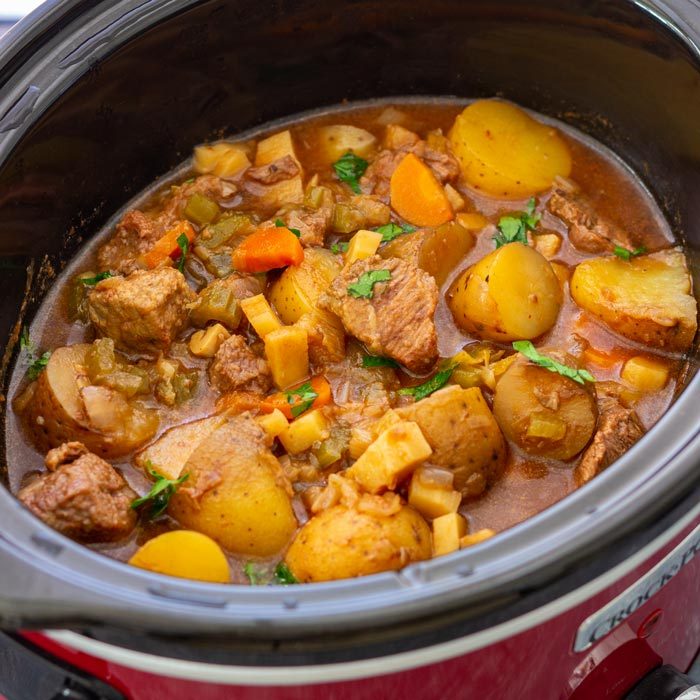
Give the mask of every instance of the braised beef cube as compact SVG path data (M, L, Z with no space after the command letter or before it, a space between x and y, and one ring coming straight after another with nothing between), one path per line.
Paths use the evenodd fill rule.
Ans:
M271 388L271 374L266 360L257 356L240 335L233 335L222 344L216 354L209 370L210 383L220 392L243 391L265 393Z

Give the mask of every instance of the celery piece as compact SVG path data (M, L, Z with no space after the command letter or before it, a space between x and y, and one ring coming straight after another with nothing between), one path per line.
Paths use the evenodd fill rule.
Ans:
M103 338L95 341L86 355L86 367L88 375L93 383L100 383L102 378L106 375L113 372L117 369L117 362L114 349L114 341L109 338Z
M216 202L200 193L194 193L189 198L184 210L184 215L191 221L199 225L207 224L214 220L220 213L220 208Z
M190 318L193 323L199 326L204 326L211 321L217 321L232 329L238 328L242 317L242 312L239 301L235 296L232 290L222 286L218 283L214 283L201 292L198 303L191 311Z
M101 376L99 380L99 384L110 388L122 394L126 398L130 398L140 393L146 393L149 389L148 385L144 386L143 378L127 371L119 370Z
M332 227L333 231L340 233L350 233L361 229L366 222L366 218L361 211L345 203L337 203L335 207L333 215Z
M216 224L209 225L199 237L198 242L208 249L215 249L228 242L231 237L238 233L245 233L247 229L252 228L253 222L249 215L236 212L232 212L223 215Z

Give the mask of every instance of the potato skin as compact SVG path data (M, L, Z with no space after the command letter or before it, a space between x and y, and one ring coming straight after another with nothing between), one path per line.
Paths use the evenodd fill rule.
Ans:
M398 570L412 562L429 559L432 553L431 534L425 520L412 508L404 506L397 512L389 516L374 515L343 505L336 505L311 518L299 532L286 554L285 561L299 582L316 582L355 577L391 570Z
M495 100L480 100L471 104L457 117L449 135L453 151L459 160L464 178L469 185L489 195L511 199L525 198L531 195L548 189L556 176L569 176L572 164L569 149L554 127L536 121L521 109L509 103Z
M505 372L498 382L494 399L494 414L501 429L508 439L529 454L560 460L568 460L582 451L590 440L596 428L598 413L595 399L590 389L547 369L530 364L524 360L518 360ZM549 438L527 434L532 418L554 421L564 431L563 435Z
M396 413L404 420L416 421L433 451L428 461L433 465L451 470L454 475L454 488L466 497L478 495L501 474L507 455L507 448L497 422L488 407L479 388L464 389L457 386L449 386L412 405L396 409Z
M571 294L578 305L604 322L613 330L627 338L653 347L683 352L690 347L697 330L697 303L691 292L691 283L685 257L679 250L666 250L625 261L615 257L603 257L586 260L578 265L570 281Z
M91 344L77 344L72 346L60 347L53 351L45 370L38 377L34 391L24 410L24 416L30 436L39 449L46 450L71 441L80 441L91 451L104 458L114 458L128 453L141 445L154 435L158 425L157 414L147 410L133 409L128 414L129 421L122 431L109 433L95 430L91 425L81 397L81 390L91 384L85 368L86 356Z
M207 535L229 551L241 555L270 556L279 552L287 545L297 526L281 468L278 461L265 445L265 434L249 414L232 418L206 438L195 450L180 474L189 474L189 478L171 499L168 512L184 526Z
M504 342L519 339L533 339L550 330L556 322L562 301L562 290L557 277L550 263L537 251L520 243L511 243L497 249L466 270L451 287L448 297L448 302L456 323L465 330L486 339Z
M304 261L298 266L290 266L282 274L270 287L268 291L268 299L274 307L283 323L288 324L296 323L302 315L316 311L316 302L320 294L325 291L341 270L341 266L337 256L327 250L319 248L306 248L304 252Z
M439 287L445 282L452 271L460 261L474 247L474 238L472 233L456 222L449 222L436 228L421 230L408 234L400 236L380 249L378 254L385 258L398 258L413 263L433 276Z

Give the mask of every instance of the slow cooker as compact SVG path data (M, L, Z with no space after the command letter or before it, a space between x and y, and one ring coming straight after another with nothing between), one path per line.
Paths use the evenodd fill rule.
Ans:
M257 588L213 585L162 577L115 562L62 537L31 516L6 490L6 467L0 467L0 639L0 693L10 700L89 699L167 700L384 698L502 700L630 698L636 700L687 700L700 697L700 690L686 674L700 648L700 379L691 360L686 387L657 426L609 470L556 505L483 544L393 573L307 586ZM691 0L308 0L65 0L48 2L11 30L0 44L0 326L4 388L17 350L18 328L32 316L64 263L124 202L188 156L193 145L300 112L390 96L500 96L565 121L605 143L639 173L689 251L696 287L700 281L700 127L700 4Z

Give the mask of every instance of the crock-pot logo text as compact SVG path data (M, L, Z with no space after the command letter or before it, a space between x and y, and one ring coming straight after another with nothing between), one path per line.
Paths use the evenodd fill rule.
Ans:
M585 620L578 630L573 650L577 652L585 650L621 624L664 587L686 566L700 553L700 526L651 570L619 596Z

